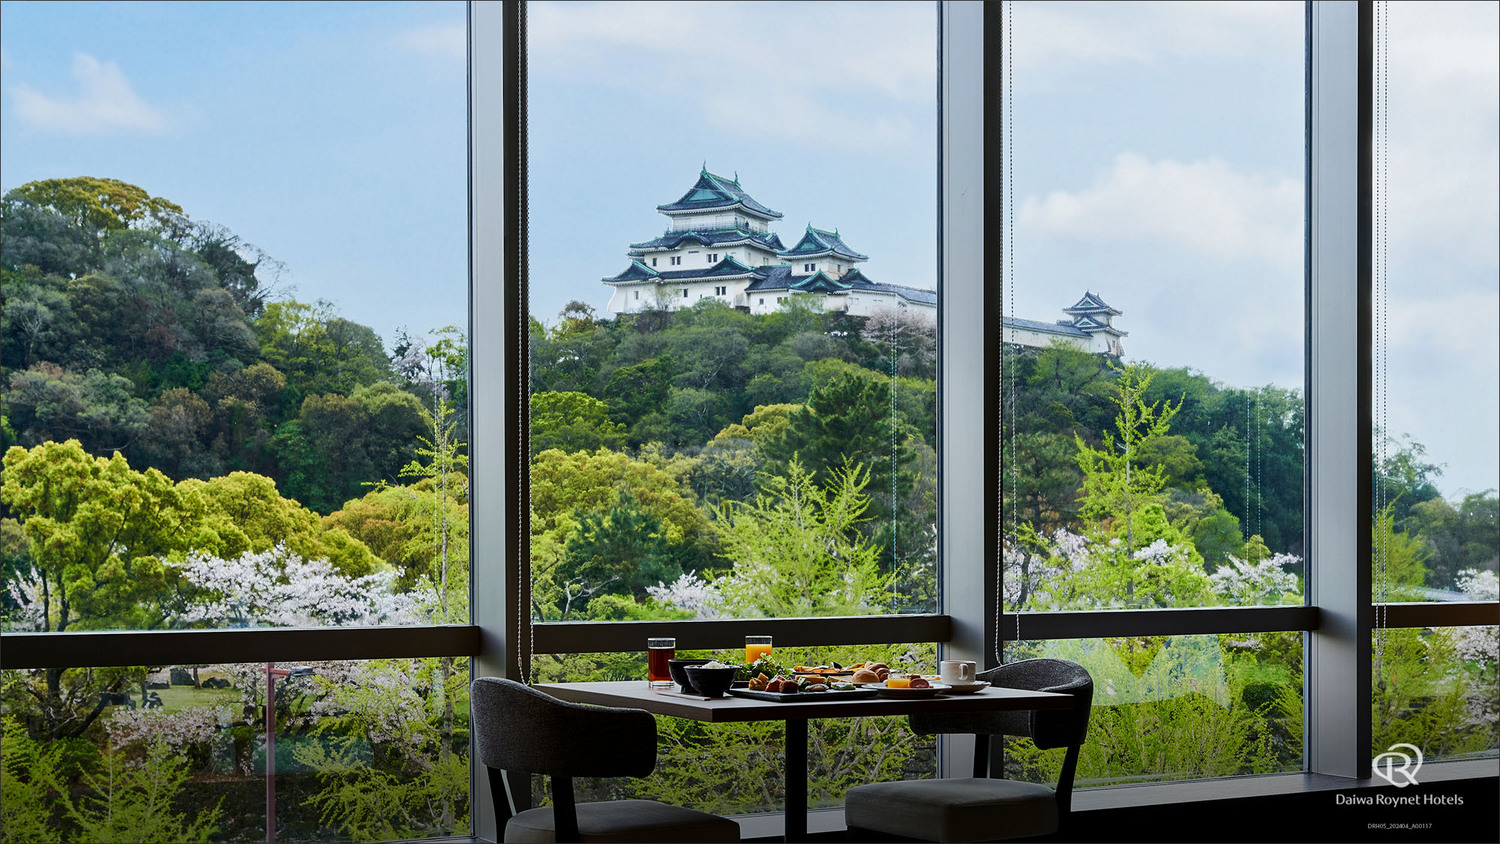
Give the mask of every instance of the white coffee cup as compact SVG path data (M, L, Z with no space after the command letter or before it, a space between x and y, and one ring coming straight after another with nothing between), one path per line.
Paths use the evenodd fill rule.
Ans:
M939 673L940 679L943 683L953 685L961 685L975 683L977 666L975 662L969 661L950 660L939 662Z

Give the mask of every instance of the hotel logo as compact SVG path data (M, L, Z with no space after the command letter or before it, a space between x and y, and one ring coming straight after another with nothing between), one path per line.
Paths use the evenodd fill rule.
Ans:
M1418 783L1415 775L1423 764L1423 755L1420 749L1413 745L1405 743L1393 744L1386 752L1375 757L1372 764L1373 773L1399 788ZM1406 748L1415 754L1415 759L1401 749Z

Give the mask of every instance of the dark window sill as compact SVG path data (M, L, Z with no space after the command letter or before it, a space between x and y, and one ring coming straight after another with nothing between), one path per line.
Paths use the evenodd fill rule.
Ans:
M1075 793L1071 828L1058 835L1028 840L1070 842L1176 842L1307 841L1333 842L1500 841L1500 821L1494 810L1496 789L1500 784L1500 758L1431 763L1418 772L1419 785L1400 790L1379 779L1360 780L1305 773L1222 778L1087 789ZM809 841L846 842L844 811L834 808L808 812ZM734 816L741 827L742 842L781 841L782 817L779 813ZM1374 800L1377 793L1385 796L1459 798L1463 805L1397 806L1340 803L1339 795ZM1371 824L1388 824L1372 830Z

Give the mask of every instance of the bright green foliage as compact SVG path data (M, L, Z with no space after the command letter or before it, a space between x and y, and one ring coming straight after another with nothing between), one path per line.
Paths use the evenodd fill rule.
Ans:
M468 490L468 457L464 452L466 444L455 438L456 425L452 406L440 401L433 413L422 412L431 430L431 437L418 436L417 458L401 469L402 476L423 479L406 490L415 494L417 519L411 520L412 534L402 548L402 558L426 557L426 565L420 570L438 598L433 621L441 623L464 623L468 621L469 522Z
M1118 410L1114 424L1115 432L1102 432L1102 446L1094 448L1075 435L1078 451L1078 464L1084 475L1080 493L1082 517L1090 524L1101 528L1111 536L1124 538L1127 546L1133 549L1146 544L1135 541L1137 523L1148 505L1161 503L1160 494L1166 482L1163 465L1143 465L1142 454L1151 455L1158 451L1157 442L1167 435L1170 423L1177 410L1169 403L1147 403L1143 397L1151 384L1153 372L1142 365L1132 364L1119 370L1113 399Z
M189 778L187 759L176 754L163 742L150 747L138 765L129 765L119 752L105 752L101 773L84 773L83 782L95 793L75 803L68 793L61 795L66 814L78 827L78 840L103 844L171 844L179 842L207 842L214 833L221 811L219 807L198 808L190 819L186 812L174 812L182 788Z
M879 570L881 548L868 542L859 531L871 501L864 492L870 473L858 464L844 464L821 485L795 456L786 475L768 475L763 490L752 502L726 502L715 509L724 548L720 555L732 563L731 573L717 581L728 609L733 616L782 618L804 616L853 615L880 612L890 601L892 578Z
M316 514L292 500L281 496L271 478L245 472L234 472L207 481L187 480L177 485L185 505L201 500L201 519L190 547L211 552L226 560L247 551L261 552L280 544L304 559L327 559L340 571L350 577L361 576L381 567L382 563L367 547L336 525L325 527Z
M803 407L797 404L773 404L756 406L753 412L744 416L741 422L732 424L724 428L716 435L715 440L732 439L750 439L762 446L776 442L786 434L792 414L802 411Z
M609 408L606 403L581 392L543 392L532 394L530 401L530 447L533 455L548 449L558 449L566 452L591 451L601 448L617 448L625 443L625 425L611 422Z
M33 740L18 721L10 717L0 718L0 842L19 844L61 840L53 813L58 794L66 788L61 769L62 744Z
M360 683L317 677L320 695L337 714L320 719L315 729L325 740L299 746L294 753L298 762L314 769L324 788L308 801L319 809L323 820L358 842L467 834L469 766L466 753L455 750L468 744L458 738L458 729L467 727L469 669L466 659L449 657L407 660L372 660L363 665ZM361 745L384 762L377 765L362 757Z
M1427 756L1450 756L1494 747L1494 724L1475 723L1467 711L1467 673L1455 650L1448 631L1414 628L1378 631L1375 636L1376 677L1372 697L1372 755L1381 753L1397 742L1416 744ZM1495 677L1488 677L1491 693Z
M534 609L544 618L553 619L575 611L574 600L599 591L600 582L583 580L581 565L601 550L600 538L612 543L608 514L624 494L633 502L627 510L640 512L630 516L659 526L657 539L640 538L640 551L667 555L684 568L697 567L709 560L705 550L712 541L713 528L673 469L648 459L636 459L604 449L568 454L554 449L537 454L531 466L531 546ZM593 514L593 539L582 538L569 562L568 549L588 515Z
M111 459L89 456L75 439L64 443L45 443L28 450L13 446L4 457L4 482L0 489L0 500L20 519L36 569L48 587L44 624L46 630L60 632L73 627L94 629L155 627L162 621L160 602L166 593L167 574L164 562L168 556L185 551L181 499L171 481L154 469L135 473L118 453Z
M329 302L321 301L314 305L288 301L267 303L254 325L263 359L285 374L290 385L303 395L334 393L347 395L359 386L390 380L393 376L380 339L370 328L338 317Z
M172 216L184 216L183 208L165 199L151 196L144 189L116 179L89 177L50 179L27 183L9 192L5 199L23 199L35 205L59 213L81 228L100 230L121 230L138 223L160 226L170 221Z
M1426 584L1428 571L1425 564L1430 555L1429 547L1417 536L1402 532L1395 527L1394 505L1389 505L1376 516L1372 532L1373 572L1377 587L1382 580L1387 584L1388 596L1375 595L1377 600L1390 601L1403 601L1422 600L1419 589Z

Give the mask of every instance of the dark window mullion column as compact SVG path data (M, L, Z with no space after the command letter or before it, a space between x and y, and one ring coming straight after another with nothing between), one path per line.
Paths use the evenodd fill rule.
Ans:
M514 453L516 376L512 375L515 319L506 289L515 232L506 221L507 200L520 184L509 168L510 136L520 104L516 100L516 41L506 39L515 32L505 19L517 11L510 3L474 2L469 5L469 113L470 381L471 621L480 631L479 653L471 663L474 676L514 676L517 577L506 537L527 528L523 519L518 529L512 522L513 475L507 467ZM500 841L486 773L478 763L477 749L471 739L471 829L483 840Z
M941 659L972 659L984 665L995 665L994 614L997 595L993 528L1000 503L992 495L998 468L999 432L993 427L995 347L999 334L998 313L991 313L986 286L999 259L988 234L999 231L999 221L985 216L996 174L987 172L986 96L986 19L992 27L999 10L987 3L943 2L939 10L938 248L939 308L938 391L939 611L951 617L951 636L940 648ZM944 741L940 746L940 768L948 775L967 776L971 768L972 742Z
M1308 603L1319 608L1319 627L1309 634L1306 656L1306 767L1311 772L1350 777L1370 776L1371 615L1370 568L1370 207L1371 8L1367 0L1309 2L1307 231L1309 324L1306 445L1308 488L1306 518Z

